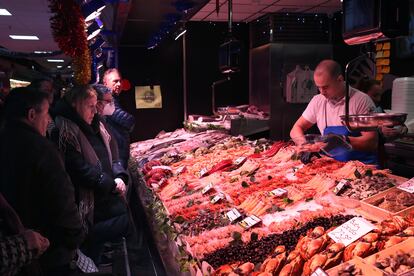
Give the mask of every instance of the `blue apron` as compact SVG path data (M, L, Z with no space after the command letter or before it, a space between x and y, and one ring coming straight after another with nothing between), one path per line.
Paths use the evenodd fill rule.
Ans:
M344 162L352 160L358 160L366 164L373 164L378 165L378 159L376 153L362 151L352 150L339 150L339 154L333 154L333 158L339 161L343 161ZM351 132L344 126L328 126L327 124L326 101L325 104L325 128L323 132L323 135L333 134L342 135L353 137L357 137L361 136L361 132Z

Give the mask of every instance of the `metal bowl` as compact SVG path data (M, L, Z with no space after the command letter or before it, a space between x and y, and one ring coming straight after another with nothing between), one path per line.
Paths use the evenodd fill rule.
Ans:
M401 125L406 121L407 115L406 113L374 113L366 115L349 115L348 120L349 126L347 124L345 119L346 115L341 115L342 124L346 126L351 128L350 130L359 131L373 131L377 129L382 126L386 126L391 127Z

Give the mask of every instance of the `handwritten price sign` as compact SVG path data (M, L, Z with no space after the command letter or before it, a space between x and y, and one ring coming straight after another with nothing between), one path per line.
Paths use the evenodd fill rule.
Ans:
M328 274L323 270L319 267L310 275L313 276L328 276Z
M245 157L240 157L238 158L234 161L235 166L236 165L240 165L240 164L245 162L247 158Z
M209 184L205 186L202 190L202 194L204 194L211 190L213 187L213 183L209 183Z
M230 221L231 222L232 222L236 220L241 217L241 215L239 211L235 208L231 209L228 213L227 211L226 216Z
M328 236L332 238L336 243L342 243L347 246L358 239L374 229L375 229L374 225L373 225L363 218L358 217L350 220L328 233Z
M281 197L287 194L288 192L287 190L280 188L276 188L278 189L275 189L268 193L272 196Z
M204 168L201 170L200 171L199 175L200 173L200 177L203 177L207 174L208 170L207 168Z
M411 178L411 179L403 183L396 188L398 188L405 191L410 193L414 193L414 178Z
M238 224L244 228L244 229L248 229L252 227L262 221L261 220L261 219L254 215L250 215L252 216L247 217Z
M221 200L225 198L225 195L221 193L218 194L211 199L211 203L214 204L215 204Z

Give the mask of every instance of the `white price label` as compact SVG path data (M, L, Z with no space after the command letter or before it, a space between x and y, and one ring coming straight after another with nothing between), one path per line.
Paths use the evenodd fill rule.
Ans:
M202 177L206 175L208 171L208 169L207 168L203 168L200 172L200 177Z
M328 233L328 236L332 238L335 242L339 243L343 243L345 247L371 231L376 227L364 218L357 217L350 220Z
M176 172L176 175L178 175L184 172L185 170L186 172L186 166L181 166L183 167L178 168Z
M346 180L341 180L334 189L334 191L333 191L336 195L340 193L344 187L348 185L348 181Z
M278 189L275 189L268 193L272 196L281 197L287 194L288 192L287 190L280 188L276 188Z
M313 276L328 276L328 274L323 270L319 267L310 275Z
M257 224L262 221L261 220L261 219L254 215L250 215L252 216L247 217L238 224L244 228L244 229L248 229Z
M222 193L218 194L211 199L211 203L214 204L225 198L224 194L220 194Z
M248 158L244 157L241 157L237 158L234 162L235 165L238 165L244 162L246 162L244 161Z
M155 166L151 168L154 169L160 169L172 171L172 168L168 166Z
M398 186L396 187L398 188L405 191L410 193L414 193L414 178L411 178L411 179L405 182Z
M209 184L205 186L202 190L202 194L204 194L211 190L213 187L213 183L209 183Z
M226 216L230 221L231 222L232 222L236 220L241 217L241 215L239 211L235 208L231 209L228 213L227 211Z

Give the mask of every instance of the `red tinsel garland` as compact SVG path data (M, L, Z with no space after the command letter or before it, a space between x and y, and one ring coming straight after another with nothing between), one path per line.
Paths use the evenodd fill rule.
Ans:
M75 81L79 84L88 84L91 78L91 58L88 46L85 28L86 25L79 6L74 0L49 0L50 4L49 5L50 11L54 14L50 19L52 32L53 36L59 47L66 55L72 57L75 68Z

